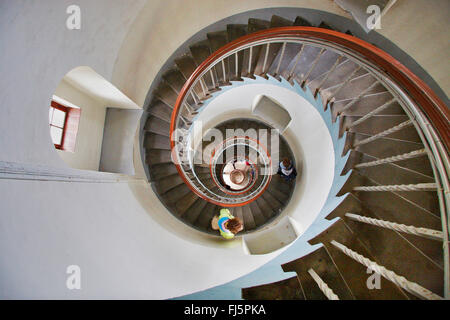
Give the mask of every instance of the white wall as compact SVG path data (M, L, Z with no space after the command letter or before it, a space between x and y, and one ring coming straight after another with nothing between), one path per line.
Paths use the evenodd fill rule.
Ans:
M1 108L0 125L2 136L0 140L1 160L5 161L48 164L54 166L65 167L48 137L48 106L57 86L66 73L78 66L89 66L106 79L110 81L118 52L131 24L146 0L118 0L113 3L109 0L79 0L75 3L81 7L81 30L67 30L65 21L69 16L66 12L66 8L75 2L70 0L16 0L12 1L0 1L0 75L0 104Z
M114 69L112 82L133 100L142 106L149 87L163 64L178 47L190 37L203 28L220 20L238 13L261 8L280 7L288 7L307 8L325 11L352 19L350 15L331 0L254 0L240 1L218 0L188 0L182 1L182 10L180 10L180 0L152 0L147 3L135 20L120 50ZM382 19L382 29L376 31L391 41L418 62L433 78L441 87L448 96L450 92L450 74L447 68L442 68L440 61L446 61L449 55L448 40L450 2L446 0L409 0L397 2Z
M64 99L81 108L81 113L76 140L75 151L71 152L60 150L56 150L59 156L63 159L66 164L73 168L87 170L98 170L99 166L102 146L104 125L105 123L106 108L101 102L82 92L75 88L63 79L55 91L55 95Z

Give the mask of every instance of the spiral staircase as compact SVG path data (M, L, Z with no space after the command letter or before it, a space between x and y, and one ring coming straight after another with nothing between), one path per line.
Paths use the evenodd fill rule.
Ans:
M249 18L247 25L228 25L226 30L208 33L205 39L190 46L190 51L177 58L171 69L164 73L156 89L149 93L151 98L143 117L141 132L141 146L148 178L160 200L172 214L184 223L209 237L218 238L219 234L211 229L210 221L221 207L227 207L244 222L244 230L241 236L274 226L296 190L296 182L286 182L275 174L278 163L262 162L252 169L257 172L264 165L267 174L249 177L241 192L231 192L224 179L226 164L248 159L252 143L245 134L232 136L230 141L203 142L195 146L191 140L182 141L191 131L198 116L221 91L254 79L273 83L288 84L303 91L337 127L335 140L343 142L336 155L346 164L341 173L344 183L334 185L328 198L339 203L321 217L334 223L307 239L310 245L322 244L309 254L282 264L283 271L297 273L296 277L264 285L242 288L242 298L247 299L433 299L448 298L448 154L444 144L448 141L448 121L438 113L449 114L445 107L437 113L443 122L444 132L433 126L424 107L430 99L420 99L421 93L405 87L404 75L376 63L381 55L378 49L368 44L372 53L364 54L350 45L361 43L348 32L331 27L324 22L315 28L301 16L292 21L274 15L270 21ZM225 134L227 129L273 129L269 121L233 118L211 127ZM298 162L282 134L276 159L287 157ZM368 268L381 275L379 288L373 289L367 285ZM261 159L271 161L270 143L255 151ZM215 157L227 148L234 151L232 156L217 164ZM236 157L238 144L243 146L243 153ZM181 140L182 150L176 147ZM184 156L188 161L180 161Z

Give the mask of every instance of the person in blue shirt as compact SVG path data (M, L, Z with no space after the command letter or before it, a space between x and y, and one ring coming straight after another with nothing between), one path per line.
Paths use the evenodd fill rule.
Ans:
M283 161L280 162L279 167L277 174L281 175L286 181L290 181L295 179L297 175L297 172L290 159L284 157Z

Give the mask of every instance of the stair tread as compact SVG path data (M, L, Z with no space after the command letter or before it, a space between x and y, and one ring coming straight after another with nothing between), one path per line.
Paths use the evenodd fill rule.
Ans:
M169 137L150 132L146 132L144 138L144 144L143 142L144 148L160 149L163 149L170 150L170 141Z
M334 240L357 252L370 260L374 261L373 257L362 244L356 235L347 227L341 218L326 230L308 242L311 244L323 243L340 272L342 276L350 288L356 299L370 300L385 299L397 299L401 300L409 298L403 291L388 280L383 277L380 280L380 289L374 290L369 289L366 282L370 275L367 272L367 267L349 257L333 246L330 242Z
M185 221L193 225L196 220L203 210L204 208L208 203L208 202L200 198L195 201L195 203L190 207L189 207L183 215Z
M172 152L168 150L156 149L146 149L146 154L145 158L147 164L151 165L163 163L172 163L171 153Z
M244 221L245 231L248 231L253 229L256 227L256 223L254 217L252 213L251 207L247 204L248 205L242 206L242 212Z
M326 218L331 220L337 217L343 218L350 229L357 234L364 244L380 263L389 269L404 276L408 279L418 283L427 288L432 288L438 295L442 287L442 277L443 259L442 244L438 241L410 235L363 223L353 221L345 216L346 213L351 213L376 219L399 223L396 218L403 213L396 212L397 216L393 216L383 210L368 206L360 201L353 195L349 194L340 205ZM420 224L412 224L411 217L408 225L421 226ZM410 267L411 265L418 266L413 271ZM420 273L416 270L428 270Z
M176 68L166 72L163 76L164 80L167 82L170 87L178 93L180 92L186 81L186 79L178 68Z
M242 288L242 298L245 300L304 300L303 291L298 281L297 277L292 277L292 278L262 285L254 286L252 287Z
M154 116L150 115L147 119L144 128L145 131L151 132L168 137L169 137L170 129L170 124Z
M149 114L150 114L160 119L170 123L171 119L172 109L158 99L153 101L152 102L147 110Z
M354 299L353 294L337 268L332 259L327 251L326 247L323 246L307 255L282 265L283 272L296 272L304 290L307 300L323 300L327 299L326 297L319 288L315 281L308 272L309 269L313 269L317 274L339 298L341 300L350 300Z
M297 16L295 20L293 25L296 26L307 26L311 27L312 25L311 23L302 17L298 16Z

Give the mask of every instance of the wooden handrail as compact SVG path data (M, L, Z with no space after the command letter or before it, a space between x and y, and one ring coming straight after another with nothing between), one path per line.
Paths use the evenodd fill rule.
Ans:
M286 37L314 40L340 46L357 54L359 58L376 66L397 84L420 109L424 114L438 135L448 154L450 147L450 112L445 104L431 89L428 85L397 60L387 53L371 44L353 36L339 32L322 28L310 27L300 27L293 26L268 29L249 34L239 38L227 44L209 56L204 62L199 65L186 82L179 94L172 112L170 130L170 138L175 129L178 113L185 98L197 78L212 64L228 53L238 48L255 42ZM188 186L193 189L180 168L180 164L175 164L179 174ZM175 142L171 138L171 149L174 150Z

